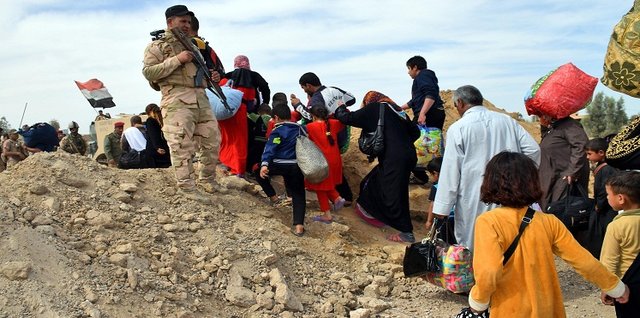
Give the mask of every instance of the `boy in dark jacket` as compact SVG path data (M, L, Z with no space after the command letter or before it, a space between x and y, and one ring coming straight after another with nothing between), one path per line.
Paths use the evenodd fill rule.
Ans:
M293 234L301 237L304 233L304 219L306 211L306 198L304 184L304 177L300 169L297 164L295 148L297 138L303 128L299 125L290 121L291 113L287 105L281 104L274 104L272 114L275 124L274 128L269 136L262 156L260 174L257 181L273 204L279 201L275 190L270 182L269 176L274 175L283 175L286 192L292 196L293 216Z
M587 249L591 252L594 257L599 258L604 237L607 226L618 213L610 206L607 200L607 195L605 185L607 179L618 172L616 168L609 166L605 161L605 156L608 146L607 140L601 138L593 138L585 146L585 150L587 158L595 167L593 172L594 178L594 187L593 191L596 205L596 215L591 215L590 228L590 241L587 245Z

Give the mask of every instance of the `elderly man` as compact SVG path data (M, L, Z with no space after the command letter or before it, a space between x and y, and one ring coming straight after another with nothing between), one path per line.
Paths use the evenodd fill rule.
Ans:
M453 92L453 100L454 106L462 118L450 126L447 132L446 143L438 186L438 190L434 201L433 212L437 218L444 218L450 214L451 210L455 208L455 236L458 243L473 250L474 228L476 217L484 212L496 207L480 202L480 189L486 165L493 156L503 151L519 152L525 154L539 164L540 160L540 149L536 141L514 119L507 115L489 110L483 106L483 96L477 88L466 84Z
M190 34L191 19L194 15L185 5L175 5L167 9L165 13L167 28L164 36L148 45L145 51L143 73L146 79L159 87L162 93L161 106L164 119L163 131L168 143L179 190L185 196L203 202L209 201L196 188L196 183L193 176L195 173L192 161L193 154L197 154L199 165L199 184L208 192L220 190L215 181L215 173L220 143L218 125L204 90L207 85L205 80L198 81L196 65L192 61L194 57L191 52L186 50L170 30L176 28L186 35ZM220 74L214 71L211 79L217 83L220 79Z
M123 133L124 128L124 122L119 121L114 124L114 131L106 136L105 135L104 142L104 152L108 162L109 167L116 167L122 154L122 149L120 141Z

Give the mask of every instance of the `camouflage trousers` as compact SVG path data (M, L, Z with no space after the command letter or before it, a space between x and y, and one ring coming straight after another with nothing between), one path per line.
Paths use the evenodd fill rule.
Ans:
M187 108L183 106L170 106L162 109L163 121L163 126L162 130L169 146L172 165L174 167L178 186L184 188L190 188L195 187L195 173L193 161L194 154L199 161L198 178L202 180L212 181L215 177L219 153L220 135L217 121L208 103L200 102L198 108Z

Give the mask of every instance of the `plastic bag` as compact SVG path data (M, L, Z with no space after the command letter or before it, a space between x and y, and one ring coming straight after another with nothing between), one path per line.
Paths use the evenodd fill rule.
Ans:
M432 159L436 157L442 157L444 149L443 136L442 131L437 128L427 127L423 125L418 125L420 132L420 137L413 143L416 149L418 162L415 166L425 168Z
M227 103L231 109L227 109L223 104L219 97L209 90L205 90L206 94L209 99L211 107L215 115L217 120L224 120L233 117L237 112L240 107L242 102L243 92L239 90L234 89L228 86L220 86L227 100Z
M306 180L311 183L318 183L326 179L329 175L329 167L326 159L320 149L316 146L314 142L307 137L302 128L301 130L302 134L297 137L295 148L298 166L299 166Z
M557 119L565 118L585 107L590 102L597 83L598 79L585 73L572 64L568 63L561 66L544 76L534 83L525 98L525 104L528 115L547 115Z

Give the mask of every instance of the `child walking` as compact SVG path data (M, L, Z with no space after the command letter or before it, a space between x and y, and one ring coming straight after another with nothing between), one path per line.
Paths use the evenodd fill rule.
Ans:
M265 193L273 203L277 202L278 198L275 190L271 184L269 177L275 175L282 175L287 193L291 195L292 199L293 215L293 226L292 233L297 236L303 236L305 231L304 226L304 222L306 206L306 201L304 185L304 177L297 163L295 149L296 140L303 128L298 124L290 122L291 113L287 105L283 104L275 104L273 107L272 116L275 121L275 125L268 139L262 156L260 172L257 181L260 185Z
M306 125L309 137L318 147L322 152L328 163L329 167L329 175L326 179L319 183L311 183L305 180L305 184L306 188L316 192L320 208L323 214L315 216L313 220L318 222L329 223L333 221L329 201L333 202L333 210L336 211L342 208L346 201L337 193L335 186L342 183L342 161L336 137L337 135L344 127L342 123L335 119L329 119L329 113L327 108L323 105L314 105L310 110L312 117L312 122Z
M639 256L640 250L640 172L636 171L621 172L607 180L606 184L607 201L614 210L620 211L607 228L600 257L601 261L608 270L621 278L631 288L631 296L628 303L615 302L617 317L637 317L640 310L640 260ZM614 305L613 299L603 294L602 299L605 304Z
M433 202L437 193L438 183L442 162L442 157L433 158L427 165L426 169L433 183L431 189L428 199L427 220L425 225L427 230L430 230L435 220L437 222L436 226L439 230L438 234L438 238L450 244L455 244L457 243L454 232L454 214L453 209L447 219L443 219L435 218L433 211ZM443 222L445 223L438 223Z
M607 194L605 188L605 183L610 177L618 172L616 168L609 166L605 161L605 156L608 146L607 140L601 138L593 138L585 146L585 150L587 158L595 167L593 172L594 178L594 185L593 190L596 208L596 214L591 216L590 225L590 235L586 247L597 259L600 256L602 244L606 230L608 224L613 220L617 213L609 204L607 200Z
M618 277L611 273L578 243L558 218L552 215L531 210L529 216L525 217L531 204L538 201L542 196L537 167L533 160L521 153L501 152L492 158L487 165L481 187L480 199L486 203L494 203L502 206L479 215L475 225L474 255L473 263L476 285L472 288L468 299L470 307L462 311L457 317L472 317L483 314L490 307L490 317L566 317L563 299L554 259L554 255L561 258L575 269L575 271L621 303L626 303L629 297L629 290ZM516 240L515 249L508 260L504 262L507 249ZM517 242L516 237L522 224L528 224Z

